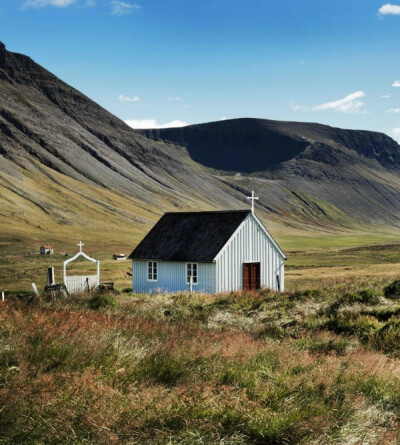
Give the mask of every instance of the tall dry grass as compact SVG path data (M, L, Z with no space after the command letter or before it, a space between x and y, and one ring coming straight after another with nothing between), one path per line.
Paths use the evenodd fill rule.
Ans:
M351 280L280 294L265 290L254 294L238 293L215 295L105 296L95 310L90 296L82 295L66 301L47 301L43 299L12 301L0 305L0 444L97 444L141 443L201 444L208 443L249 444L292 444L301 443L380 444L399 443L400 389L397 334L400 304L396 298L386 298L381 282L365 290L365 284Z

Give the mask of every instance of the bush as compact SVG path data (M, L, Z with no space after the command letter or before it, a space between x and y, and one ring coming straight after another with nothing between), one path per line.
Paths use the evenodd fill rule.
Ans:
M356 318L349 317L349 314L341 314L337 316L329 318L325 325L326 328L338 334L346 333L356 335L361 341L366 342L369 338L371 334L379 329L380 325L379 321L375 318L368 315L361 315Z
M379 303L379 298L376 294L375 292L370 289L362 289L358 294L362 303L369 304L375 304Z
M172 386L176 384L179 379L185 376L185 365L184 361L178 359L167 353L163 353L159 354L155 354L144 358L136 365L131 377L140 381L153 381L168 386Z
M378 321L374 317L366 316L362 315L357 318L353 326L354 333L358 336L359 339L364 342L367 341L372 334L379 329L380 326Z
M400 351L400 320L398 319L392 318L380 329L374 333L374 334L371 338L371 343L375 348L383 351L389 354L399 355Z
M290 293L289 299L291 300L295 300L304 299L304 297L317 299L322 297L323 295L322 291L319 289L305 289L307 290L300 291L296 291L291 294Z
M384 294L386 298L391 299L400 299L400 279L398 279L387 285L384 289Z
M347 294L346 294L338 301L342 304L354 304L358 303L363 304L370 304L374 305L379 303L379 298L376 294L375 292L370 289L364 289L357 293Z
M96 310L98 309L111 307L116 306L116 301L114 296L110 294L95 294L89 301L88 303L90 308Z
M333 352L340 356L345 355L347 348L350 344L348 340L339 338L338 340L334 339L322 339L311 337L299 341L300 349L308 349L311 353L320 354L328 354Z

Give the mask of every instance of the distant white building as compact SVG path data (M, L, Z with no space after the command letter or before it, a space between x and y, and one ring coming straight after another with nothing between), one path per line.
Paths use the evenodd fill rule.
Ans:
M113 259L116 260L126 260L126 255L121 253L119 254L113 254Z
M54 250L52 246L46 245L42 245L40 248L40 254L53 254L54 252Z
M264 287L284 291L284 261L286 257L278 245L257 217L249 210L234 211L186 212L166 213L130 255L132 262L132 287L134 292L141 293L175 292L192 290L210 293L226 292L241 290L254 290Z

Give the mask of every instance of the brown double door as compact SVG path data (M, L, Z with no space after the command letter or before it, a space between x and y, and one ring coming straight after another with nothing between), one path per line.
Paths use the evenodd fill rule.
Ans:
M261 284L260 263L243 263L243 290L256 290L260 288Z

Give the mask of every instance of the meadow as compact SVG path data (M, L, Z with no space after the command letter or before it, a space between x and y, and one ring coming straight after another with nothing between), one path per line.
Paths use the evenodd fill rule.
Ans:
M108 255L103 258L103 275L116 282L117 292L76 295L65 300L53 300L43 295L36 297L18 287L7 292L6 302L0 305L0 444L361 444L400 444L400 282L400 245L392 243L352 248L309 249L292 251L288 261L286 293L275 293L265 289L255 293L150 295L133 295L126 274L130 262L113 262ZM31 266L31 274L57 258L39 258L37 265L27 253L23 263ZM11 256L2 262L3 279L7 278L5 270L12 270L23 281L22 267L10 267Z

